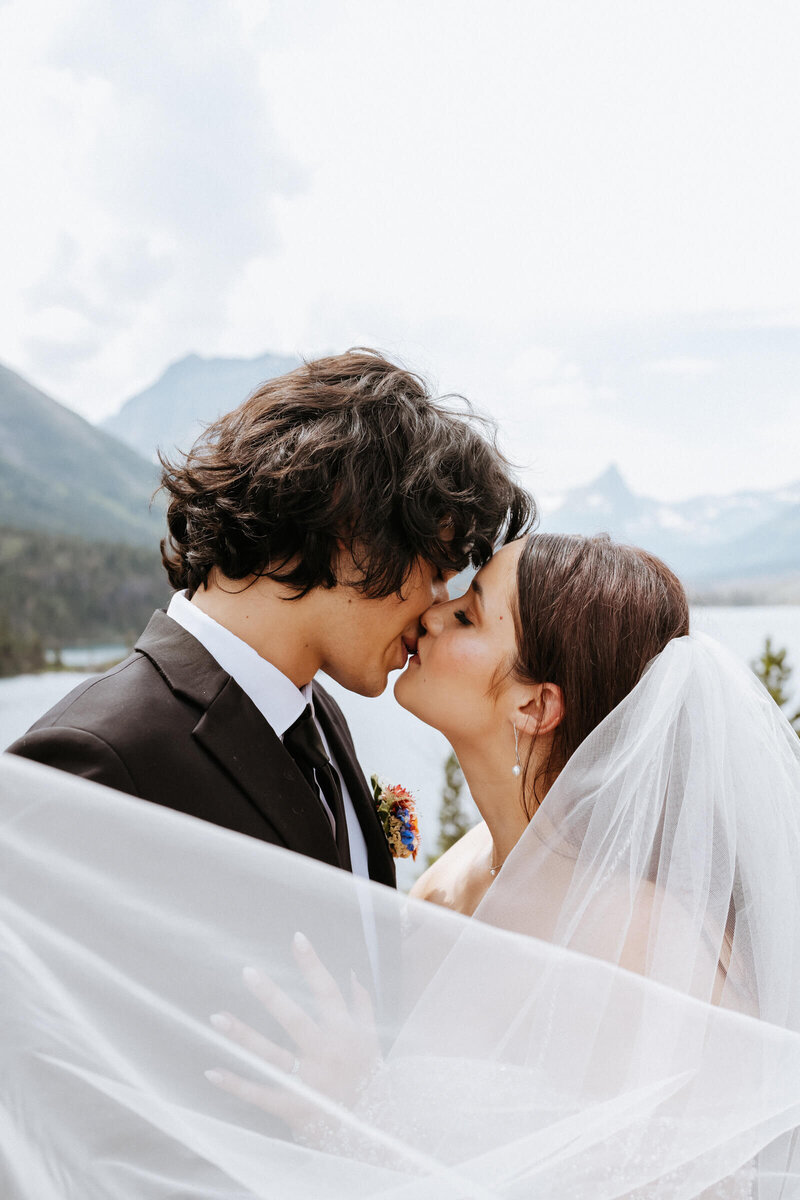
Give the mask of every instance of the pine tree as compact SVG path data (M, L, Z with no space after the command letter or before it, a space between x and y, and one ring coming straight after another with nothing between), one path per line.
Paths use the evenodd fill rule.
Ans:
M470 824L461 806L461 795L464 785L464 777L455 754L451 751L445 763L445 781L439 815L439 835L437 843L437 853L427 856L426 865L430 866L469 830Z
M784 708L789 702L790 697L785 689L791 677L793 669L786 660L787 648L773 649L771 636L765 639L765 647L759 659L751 664L752 668L779 707ZM800 737L800 710L788 719Z
M34 633L22 633L12 623L7 612L0 608L0 677L36 672L42 670L45 665L44 649L40 638Z

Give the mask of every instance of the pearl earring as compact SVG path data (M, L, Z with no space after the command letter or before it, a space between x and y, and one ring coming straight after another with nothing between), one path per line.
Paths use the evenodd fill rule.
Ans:
M514 723L515 747L515 751L516 761L512 768L512 775L518 778L521 774L521 767L519 755L518 738L518 731L516 726Z

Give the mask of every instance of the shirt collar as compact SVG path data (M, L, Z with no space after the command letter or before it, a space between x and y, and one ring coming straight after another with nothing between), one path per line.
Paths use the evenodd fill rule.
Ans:
M170 603L166 614L195 638L246 693L278 736L282 738L286 731L301 715L307 705L313 706L311 682L300 689L276 667L260 655L250 646L187 599L185 592L175 592Z

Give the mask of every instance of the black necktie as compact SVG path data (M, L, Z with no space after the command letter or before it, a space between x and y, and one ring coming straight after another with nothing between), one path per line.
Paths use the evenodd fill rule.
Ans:
M284 734L283 743L317 796L320 790L334 818L335 824L335 839L341 865L348 870L352 870L346 819L340 783L337 773L326 753L320 734L313 717L312 709L309 704L298 719Z

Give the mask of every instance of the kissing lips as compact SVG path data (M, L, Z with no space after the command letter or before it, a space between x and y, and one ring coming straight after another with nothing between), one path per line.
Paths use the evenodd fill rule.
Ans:
M403 636L402 641L409 658L408 657L409 664L414 663L419 663L418 650L418 639Z

